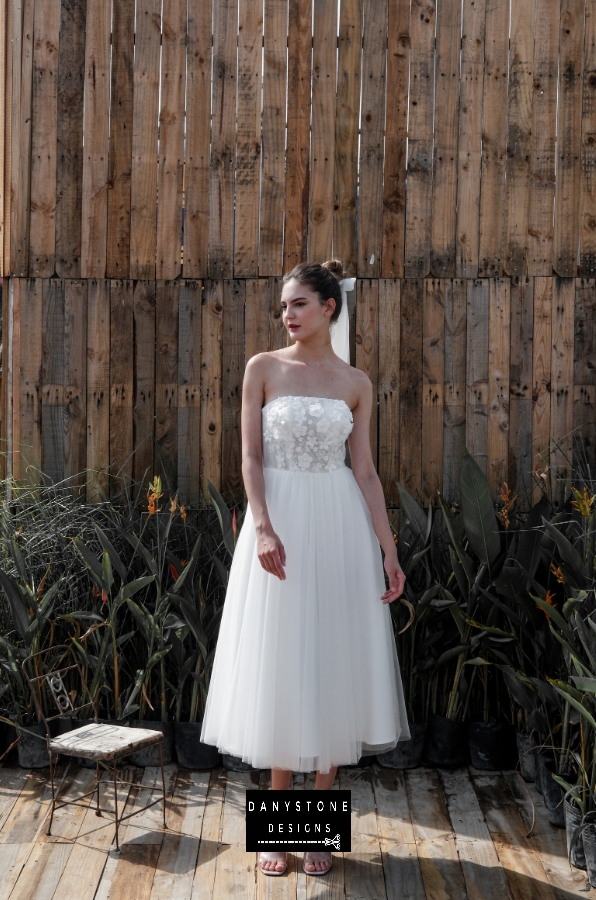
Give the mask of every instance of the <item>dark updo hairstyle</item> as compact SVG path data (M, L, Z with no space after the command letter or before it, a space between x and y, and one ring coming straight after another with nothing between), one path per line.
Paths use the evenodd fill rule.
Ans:
M328 298L335 299L335 308L330 321L335 322L341 313L342 299L339 281L344 277L343 264L339 259L331 259L322 264L305 262L297 264L291 271L283 276L284 283L292 279L309 288L314 292L318 294L321 304L325 304Z

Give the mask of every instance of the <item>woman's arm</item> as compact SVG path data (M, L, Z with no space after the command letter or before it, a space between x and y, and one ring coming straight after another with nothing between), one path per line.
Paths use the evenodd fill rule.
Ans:
M391 602L402 594L405 581L405 576L398 561L396 548L387 515L383 490L372 459L370 443L370 426L373 403L373 388L369 378L363 374L362 385L357 404L353 411L353 428L348 440L353 474L364 497L371 514L374 529L384 553L384 566L390 580L390 588L383 596L383 602Z
M242 391L241 425L242 447L242 462L241 469L247 497L253 517L257 539L257 553L260 563L266 571L277 576L282 580L286 578L284 568L286 560L284 547L272 526L266 504L263 465L262 434L262 410L264 395L266 365L265 354L258 354L250 359L246 367Z

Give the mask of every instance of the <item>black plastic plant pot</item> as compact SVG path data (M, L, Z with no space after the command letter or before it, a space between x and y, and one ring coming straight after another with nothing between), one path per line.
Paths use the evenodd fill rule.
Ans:
M531 736L521 733L517 733L516 737L519 765L519 772L526 783L536 782L536 742Z
M242 758L229 754L222 754L221 758L222 760L221 764L226 769L231 771L242 772L261 771L256 769L249 763L243 761Z
M201 742L200 737L202 723L187 723L175 722L174 728L176 757L178 764L184 768L192 770L203 770L217 768L221 763L221 756L217 747Z
M583 846L589 883L591 887L596 887L596 826L593 822L585 826L582 836Z
M9 754L7 752L19 737L19 733L14 725L10 725L5 722L0 722L0 756L7 753L3 761L5 763L18 755L18 745L11 750Z
M407 741L399 741L394 749L388 751L377 755L376 760L381 766L398 769L406 769L413 768L419 765L421 761L428 727L428 723L410 723L409 727L411 738Z
M424 760L431 765L439 767L455 767L466 765L469 761L469 730L467 722L457 722L438 715L432 714L429 720L423 754Z
M45 723L42 721L33 724L25 725L28 731L32 732L40 737L36 737L23 731L20 732L20 740L17 746L18 758L18 763L21 768L42 768L49 767L50 762L47 745L47 733Z
M135 728L143 728L155 731L162 731L164 735L161 745L164 765L171 763L173 758L174 742L174 722L169 722L146 720L131 720L130 727ZM160 759L158 745L154 745L147 748L131 754L127 759L133 765L141 767L154 766L160 766Z
M538 793L543 794L542 775L543 768L540 764L540 758L544 757L550 761L554 760L554 756L551 750L547 750L541 749L537 746L535 749L535 786Z
M564 802L564 810L568 855L572 841L580 828L582 819L582 814L580 810L566 799ZM587 867L582 839L580 838L576 843L570 855L570 861L573 866L579 869L586 870Z
M472 765L477 769L495 771L514 769L517 757L514 726L506 722L493 723L489 722L471 722L469 726L469 746Z
M564 799L564 790L555 780L551 775L556 772L556 764L554 760L542 754L538 758L544 803L547 808L549 816L549 822L559 828L565 828Z

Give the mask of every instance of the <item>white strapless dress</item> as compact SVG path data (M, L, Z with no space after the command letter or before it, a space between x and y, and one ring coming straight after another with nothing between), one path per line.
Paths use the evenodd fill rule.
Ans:
M345 465L345 442L353 427L352 413L344 400L283 395L262 408L264 476L267 507L273 527L286 551L285 581L265 571L257 558L254 522L249 503L233 556L201 732L201 740L260 768L278 767L298 772L329 771L332 766L356 763L361 755L386 751L410 737L389 605L380 600L386 589L381 551L367 504L350 468Z

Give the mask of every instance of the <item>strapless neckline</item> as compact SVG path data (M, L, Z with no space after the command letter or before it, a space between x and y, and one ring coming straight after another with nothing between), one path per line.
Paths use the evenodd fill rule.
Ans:
M327 400L331 402L342 403L348 409L350 413L352 412L345 400L339 398L314 397L303 395L283 395L265 404L262 408L262 410L271 405L281 400L288 399L296 399L319 400Z

